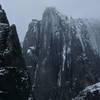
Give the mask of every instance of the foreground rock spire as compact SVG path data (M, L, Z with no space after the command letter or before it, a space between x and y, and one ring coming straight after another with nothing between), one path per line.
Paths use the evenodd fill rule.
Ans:
M10 25L7 18L5 11L2 8L0 4L0 100L28 100L29 95L30 91L30 86L31 88L29 77L26 70L25 70L26 68L24 60L22 55L21 48L18 37L16 29L16 26L14 25L10 26Z
M1 4L0 7L0 23L2 23L9 24L5 11L3 10Z

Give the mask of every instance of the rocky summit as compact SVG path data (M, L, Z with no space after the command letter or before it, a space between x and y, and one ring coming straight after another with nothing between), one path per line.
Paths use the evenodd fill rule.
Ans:
M28 74L26 70L26 67L24 59L22 55L21 47L19 41L16 29L16 27L15 25L11 25L10 27L10 25L5 12L2 8L0 4L0 100L28 100L31 88L30 81Z
M35 97L35 100L75 100L73 99L81 94L79 93L87 87L87 86L95 84L100 81L100 29L100 23L98 20L92 19L83 19L81 18L77 19L70 17L68 17L58 12L55 8L49 7L44 11L42 19L40 20L33 19L32 21L29 25L28 30L25 37L23 45L23 52L27 67L29 73L31 78L33 92ZM89 99L84 99L85 100L91 100L93 99L88 98ZM82 100L84 100L83 99L74 99L76 100ZM98 99L94 99L93 100L97 100Z

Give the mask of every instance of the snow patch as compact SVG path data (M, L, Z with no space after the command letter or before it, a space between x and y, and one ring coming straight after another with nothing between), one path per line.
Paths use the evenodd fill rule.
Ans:
M95 91L99 90L100 92L100 82L99 82L95 84L87 87L82 91L84 92L88 91L92 93Z
M31 51L29 48L27 51L27 53L28 55Z
M29 47L32 51L33 50L37 49L33 46Z
M8 26L8 24L4 23L0 23L1 26Z

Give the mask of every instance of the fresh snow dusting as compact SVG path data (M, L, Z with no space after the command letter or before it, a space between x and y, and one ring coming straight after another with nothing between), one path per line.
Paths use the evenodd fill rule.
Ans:
M99 91L100 93L100 82L97 83L89 86L88 86L82 91L80 91L79 95L73 99L71 100L84 100L84 96L85 98L88 92L91 93L96 92L94 91Z
M27 51L27 53L28 55L31 51L29 48Z
M99 90L100 92L100 82L99 82L95 84L87 87L82 91L84 92L88 91L92 93L95 91Z
M5 73L5 69L0 69L0 75L4 75Z

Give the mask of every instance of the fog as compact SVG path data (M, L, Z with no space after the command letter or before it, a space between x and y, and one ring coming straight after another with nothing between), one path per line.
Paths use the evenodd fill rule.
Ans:
M28 28L28 24L30 23L32 19L41 19L43 11L44 11L45 7L52 6L52 7L56 7L57 10L66 15L71 16L75 18L83 17L86 18L91 18L100 19L100 0L0 0L1 5L2 3L3 10L4 8L6 12L9 20L10 24L16 24L18 33L20 40L21 41L23 41L25 35Z

